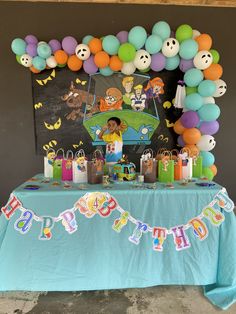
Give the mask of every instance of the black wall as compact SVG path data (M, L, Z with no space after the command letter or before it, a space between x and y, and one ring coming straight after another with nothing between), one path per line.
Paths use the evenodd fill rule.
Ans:
M213 152L215 154L218 171L216 181L226 187L231 197L236 201L236 190L235 186L236 170L236 129L235 122L236 110L235 71L236 59L235 52L236 10L231 8L215 8L172 6L148 5L79 4L67 3L49 4L43 3L24 3L0 2L0 142L1 146L0 153L0 206L6 202L11 191L18 185L35 174L43 171L43 157L36 156L31 83L31 74L23 66L18 65L10 48L11 42L16 37L24 38L28 34L35 34L39 39L47 41L53 38L61 39L65 36L70 35L75 36L78 40L88 34L100 37L109 34L115 34L121 30L127 30L136 25L141 25L151 31L152 25L159 20L166 20L173 29L184 23L190 24L193 28L211 35L213 39L213 47L219 51L221 56L220 64L224 67L223 78L228 86L228 91L223 97L216 99L216 103L220 105L222 112L220 118L220 131L216 135L217 145Z

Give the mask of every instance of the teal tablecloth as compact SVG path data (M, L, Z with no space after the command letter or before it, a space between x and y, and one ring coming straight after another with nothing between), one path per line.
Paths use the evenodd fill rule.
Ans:
M177 252L173 236L169 234L163 245L163 252L153 250L153 243L152 232L143 233L138 246L128 240L136 226L133 221L128 221L119 233L111 229L115 219L119 218L121 214L118 210L114 210L108 217L104 218L97 214L89 219L78 211L75 212L78 230L70 235L60 221L55 223L50 240L39 241L42 223L34 220L31 228L26 234L22 234L14 229L15 222L22 214L18 209L8 221L3 213L0 218L0 291L15 290L46 291L70 291L145 287L159 285L205 285L205 295L216 305L225 309L236 300L236 221L234 213L223 211L226 220L218 227L212 225L205 216L203 220L207 226L209 233L207 238L202 241L195 235L192 228L188 228L185 232L191 244L189 248ZM101 191L108 193L116 199L120 207L129 213L134 219L147 223L150 227L161 226L169 229L174 226L185 225L193 218L200 215L202 211L213 199L222 187L217 184L211 187L199 187L194 182L185 187L175 182L174 189L168 188L163 184L157 183L157 189L139 188L134 188L132 183L113 184L111 189L105 189L99 185L87 186L86 190L78 189L78 184L72 184L72 188L64 188L63 184L59 186L54 186L50 183L41 183L42 176L37 175L38 181L26 182L12 192L20 201L23 207L32 210L37 217L47 216L58 217L61 212L72 208L76 201L88 192ZM23 189L26 184L37 184L41 186L39 190L31 191Z

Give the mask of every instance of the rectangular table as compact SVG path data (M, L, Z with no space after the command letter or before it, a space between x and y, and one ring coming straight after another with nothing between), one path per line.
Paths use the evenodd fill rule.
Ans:
M236 220L232 209L233 203L228 199L225 190L217 184L211 187L200 187L193 182L185 186L177 182L169 189L165 184L157 183L156 188L151 184L137 187L132 183L112 184L110 190L100 185L91 185L83 186L73 183L67 188L62 182L55 186L52 179L49 183L43 183L44 179L42 175L37 175L32 180L25 183L14 190L7 206L2 208L3 213L0 217L0 291L16 290L39 291L70 291L129 288L162 285L202 285L206 295L212 303L224 309L228 308L236 299ZM39 190L27 190L23 188L28 184L40 185Z

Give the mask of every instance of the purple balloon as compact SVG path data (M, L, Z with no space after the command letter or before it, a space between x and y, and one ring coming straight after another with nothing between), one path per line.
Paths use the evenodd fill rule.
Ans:
M84 61L83 66L84 71L88 74L95 74L98 70L98 68L94 62L94 56L90 56L87 60Z
M181 135L179 135L177 139L177 143L182 147L186 146L185 145L185 141L184 143L183 136Z
M50 43L48 43L51 48L53 53L56 51L61 49L61 44L57 39L53 39L48 42Z
M185 128L193 128L197 126L200 120L200 119L197 112L193 111L186 111L188 112L184 112L180 119L180 120L182 124Z
M38 39L33 35L27 35L25 38L26 43L29 44L37 44L38 43Z
M28 44L26 48L26 53L30 55L32 57L38 56L37 55L37 45L35 44Z
M181 59L180 62L179 67L182 72L185 72L190 69L195 67L193 63L193 59L188 60L184 59Z
M74 54L75 53L75 49L78 44L77 40L74 37L70 36L66 36L62 41L62 47L64 51L70 55Z
M166 60L165 56L161 53L156 53L151 56L151 63L150 68L154 71L158 72L163 70L164 69L166 64Z
M124 43L128 42L128 32L126 31L120 31L116 36L122 45L122 43Z
M204 122L206 121L202 122L201 123L199 129L200 130L202 134L213 135L218 132L219 128L219 124L218 121L214 120L216 121Z

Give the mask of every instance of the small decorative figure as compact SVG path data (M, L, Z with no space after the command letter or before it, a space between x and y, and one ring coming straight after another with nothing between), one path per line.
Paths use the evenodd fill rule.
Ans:
M143 93L143 86L140 84L134 87L135 93L135 94L131 96L131 106L133 110L138 111L143 111L145 109L146 95L147 94Z

